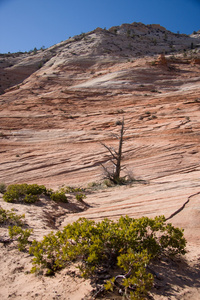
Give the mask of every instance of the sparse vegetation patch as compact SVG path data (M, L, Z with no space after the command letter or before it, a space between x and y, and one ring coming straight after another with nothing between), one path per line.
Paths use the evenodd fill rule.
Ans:
M36 202L39 198L40 195L44 193L44 195L47 191L46 187L42 185L33 184L29 184L23 183L25 184L16 184L10 185L8 186L6 191L3 196L4 201L9 202L17 202L32 203Z
M0 185L0 193L4 194L6 190L6 186L5 183L1 182Z
M22 226L24 223L24 215L19 215L15 214L13 210L4 210L4 209L0 207L0 226L6 226L11 225Z
M19 226L15 226L11 227L10 225L9 230L9 235L11 239L15 238L15 241L16 239L18 243L18 247L19 251L25 251L27 246L29 243L29 238L31 234L33 231L33 229L23 229Z
M84 218L80 219L72 224L67 225L63 230L54 234L53 232L44 237L41 242L34 240L30 249L30 254L34 256L32 273L45 271L46 275L52 275L57 271L65 267L72 262L78 262L82 276L86 278L91 278L94 283L97 283L100 276L103 281L101 292L105 292L106 290L117 291L121 290L121 295L126 296L126 299L143 299L151 288L153 284L153 276L148 267L154 258L161 258L163 254L169 256L173 256L185 253L186 240L183 236L183 230L176 228L170 224L166 224L164 216L156 217L152 219L145 217L138 219L133 219L127 216L121 218L116 222L108 219L95 223L95 222ZM117 271L118 275L113 277L113 270Z
M10 243L14 241L17 241L18 249L21 251L25 251L29 243L30 243L28 239L33 231L32 229L22 229L25 225L25 215L18 215L12 210L4 210L4 209L0 207L0 227L8 227L8 232L10 239L0 238L0 242L4 244L5 245Z
M53 189L48 189L43 185L32 184L28 184L24 183L25 184L15 184L9 185L6 190L6 192L4 186L2 186L2 191L5 191L3 195L3 197L4 201L14 203L30 203L28 204L34 203L38 201L40 196L45 196L54 201L67 203L68 201L66 194L70 194L70 195L75 197L77 201L83 201L83 199L87 197L86 196L83 189L79 188L68 187L63 187L55 191L51 190Z

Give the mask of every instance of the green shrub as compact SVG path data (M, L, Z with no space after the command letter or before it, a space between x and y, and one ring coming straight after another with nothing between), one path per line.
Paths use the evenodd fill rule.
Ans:
M47 190L43 193L47 196L50 197L53 192L53 190L51 189L45 189Z
M65 194L65 193L75 196L75 198L79 201L83 201L84 198L85 200L86 196L84 193L84 189L80 188L76 188L68 186L65 187L63 187L59 189L56 193ZM65 202L64 200L63 202Z
M127 254L122 254L118 257L118 261L117 265L127 273L124 275L117 276L108 281L105 285L105 289L113 291L115 287L116 281L119 284L117 281L118 277L123 278L121 284L124 289L124 295L129 299L136 299L140 300L145 298L142 298L146 296L153 286L153 275L147 272L146 267L149 263L150 257L147 253L147 251L143 251L139 253L134 252L132 249L128 249ZM130 293L130 298L129 296Z
M52 192L52 194L50 196L51 200L58 202L62 202L67 203L68 201L64 191L55 191L57 192Z
M13 203L15 202L30 203L34 203L39 200L39 196L43 194L44 195L48 197L52 200L58 202L62 202L67 203L68 201L67 196L64 194L68 193L74 195L78 201L82 201L86 197L84 193L83 192L84 190L80 188L67 187L63 187L56 191L51 190L53 189L48 189L43 185L32 184L28 184L24 183L25 184L17 184L9 185L6 192L4 193L3 197L4 201Z
M110 270L118 266L122 271L127 273L122 282L124 292L130 294L131 299L141 299L148 291L152 287L153 279L152 275L147 273L146 267L152 259L163 254L170 255L185 254L186 239L183 236L183 230L174 227L170 224L166 224L164 216L154 218L154 219L143 217L139 219L134 219L127 217L121 217L117 222L107 219L97 223L93 221L82 218L72 224L67 225L62 231L59 231L55 234L51 233L43 238L42 242L33 241L32 245L30 248L30 254L34 255L32 272L39 270L47 270L47 274L51 274L64 267L71 261L78 261L82 276L87 277L92 276L105 269ZM117 276L114 280L107 282L106 289L112 288L113 290Z
M6 191L6 187L5 183L2 183L1 181L0 186L0 193L4 194Z
M64 187L60 189L63 190L67 193L72 194L70 193L75 193L84 192L84 189L80 188L76 188L68 186Z
M27 185L29 184L26 184L26 194L37 195L45 194L47 191L46 187L43 185L31 184Z
M11 211L7 210L4 210L4 209L0 207L0 226L13 225L22 226L24 224L24 220L23 220L25 217L25 215L19 215L15 214L11 209Z
M14 227L9 226L9 234L10 238L16 237L16 238L18 242L18 248L20 251L24 251L25 250L28 243L29 243L28 239L33 231L32 229L22 229L21 227L17 226L12 226Z
M77 200L81 202L82 201L84 201L82 200L86 198L86 195L82 193L77 193L79 194L75 194L77 195L75 196Z
M34 203L39 200L38 197L38 195L28 194L27 193L23 200L25 203Z
M36 202L41 194L45 194L47 190L46 191L46 187L42 185L40 186L36 184L29 184L23 183L25 184L16 184L10 185L7 187L7 191L4 193L3 197L4 201L9 202L19 202L32 203Z
M41 242L34 240L29 250L30 254L34 255L33 262L33 267L31 270L32 273L39 271L40 269L44 269L46 270L46 274L51 275L49 274L54 274L54 272L66 266L66 262L68 261L68 258L65 253L65 249L68 247L69 243L64 237L59 230L56 234L52 232L45 236Z
M31 234L33 230L31 229L23 229L21 228L25 225L24 221L25 215L18 215L13 212L14 211L4 210L4 209L0 207L0 226L8 226L9 231L9 235L11 239L16 238L16 239L18 242L18 248L20 251L24 251L26 247L29 242L28 239Z

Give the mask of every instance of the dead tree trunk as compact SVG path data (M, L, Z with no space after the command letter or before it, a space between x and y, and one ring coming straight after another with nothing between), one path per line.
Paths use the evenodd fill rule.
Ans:
M104 144L105 143L100 143L109 151L110 155L110 157L108 161L110 161L111 162L113 166L112 170L109 170L105 165L101 164L106 174L106 178L107 178L116 184L120 183L121 179L120 174L122 167L121 168L122 155L122 151L124 132L125 132L124 127L124 118L121 123L121 126L120 135L116 137L120 140L119 141L118 151L117 151L112 147L110 147Z

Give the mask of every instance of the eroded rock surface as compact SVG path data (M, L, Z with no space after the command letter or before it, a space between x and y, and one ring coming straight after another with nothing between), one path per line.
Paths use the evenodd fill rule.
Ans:
M62 185L86 186L90 183L100 181L104 175L100 163L105 163L108 159L108 154L100 142L117 147L117 141L113 135L119 134L120 122L124 117L126 130L123 148L123 175L129 174L136 180L129 185L93 190L87 197L86 201L89 205L86 211L65 214L62 208L58 209L56 228L61 228L68 223L83 217L99 220L105 217L115 219L122 215L134 217L164 215L174 224L183 228L190 247L195 254L195 260L200 258L199 246L200 182L200 84L199 49L190 50L192 42L194 47L199 41L199 36L176 35L159 26L146 27L141 24L124 25L120 27L113 27L109 31L98 29L90 33L76 37L35 54L22 54L17 57L12 57L12 67L10 61L10 56L1 58L1 74L6 74L6 80L2 79L0 102L0 182L10 183L36 183L55 188ZM40 219L48 217L48 209L36 208L28 212L28 208L23 207L22 212L26 212L31 226L35 228L39 235L47 233L52 228ZM11 298L21 299L19 294L9 281ZM156 63L160 54L165 49L165 63ZM31 222L31 214L38 218L38 222ZM26 290L26 299L35 296ZM1 198L1 206L8 209L9 205L4 203ZM170 41L173 41L173 54L169 53L172 49ZM49 213L53 212L54 207L49 207ZM8 274L4 274L3 285ZM16 207L20 213L20 204Z

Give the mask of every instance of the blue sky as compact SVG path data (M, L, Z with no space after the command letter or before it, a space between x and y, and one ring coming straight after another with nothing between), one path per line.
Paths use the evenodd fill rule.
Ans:
M107 28L125 23L140 22L147 24L159 24L174 32L190 34L194 31L200 30L200 0L110 0L23 0L0 0L0 53L23 51L28 51L35 48L48 47L77 34L90 31L98 27Z

